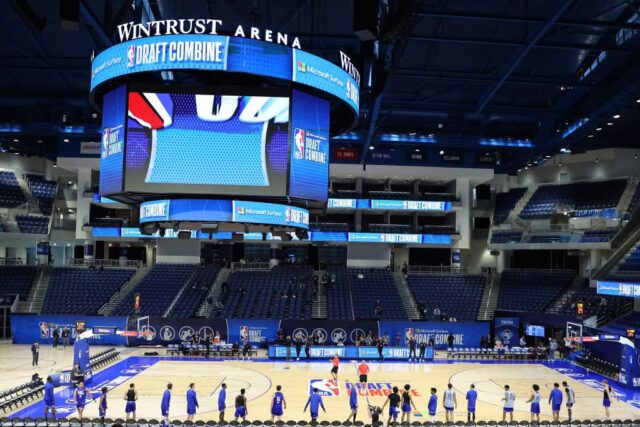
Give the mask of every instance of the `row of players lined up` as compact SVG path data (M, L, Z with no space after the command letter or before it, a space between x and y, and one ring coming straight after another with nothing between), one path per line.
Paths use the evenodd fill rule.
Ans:
M410 392L411 386L406 384L401 395L395 385L381 408L373 406L367 400L368 412L373 422L377 422L387 405L389 405L387 424L396 421L401 411L401 422L409 422L412 410L418 411ZM369 367L364 360L356 367L359 375L360 392L349 392L349 415L346 421L356 421L359 407L358 397L368 386ZM445 411L445 422L454 421L454 411L458 408L457 396L450 382L443 393L442 404ZM286 400L279 384L271 400L271 420L280 420L286 408ZM323 401L316 387L307 401L303 411L309 410L312 421L317 421L320 408L326 413ZM551 407L554 421L559 421L563 398L559 383L555 383L547 401ZM512 421L516 398L509 385L504 385L503 406L503 421ZM132 382L124 396L126 419L135 419L138 394ZM530 404L531 421L540 421L540 406L541 400L540 387L533 383L531 394L526 402ZM88 397L93 399L83 382L79 382L74 392L73 397L79 417L82 418L85 405ZM49 410L55 419L55 406L53 378L48 377L45 385L44 400L45 405L44 416L46 420ZM479 395L472 383L465 396L467 403L467 421L476 421L476 403ZM199 406L194 383L190 383L186 396L188 420L193 420ZM245 389L241 389L234 402L235 410L234 415L236 422L240 417L244 422L248 414L247 400L245 396ZM169 382L161 400L161 414L164 421L169 422L171 396L173 385ZM572 421L572 409L577 399L573 389L565 380L562 384L566 395L566 407L568 414L568 421ZM437 389L432 386L427 407L431 422L435 422L438 404ZM224 421L226 406L226 384L222 383L218 396L219 421ZM610 417L609 408L611 404L612 389L605 379L603 394L603 404L606 420ZM98 402L99 414L102 419L107 416L107 388L103 386ZM332 361L331 373L336 385L338 380L339 360L336 356Z

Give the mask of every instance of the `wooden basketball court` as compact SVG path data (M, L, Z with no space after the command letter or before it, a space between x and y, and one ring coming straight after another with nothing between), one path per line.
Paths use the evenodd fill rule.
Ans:
M125 418L123 396L130 383L135 383L139 396L137 418L160 418L160 402L167 383L174 383L170 414L173 419L187 419L185 394L189 383L194 382L200 406L196 419L206 420L218 418L217 401L220 386L224 381L228 386L226 420L232 419L234 398L244 387L248 398L249 420L270 419L270 401L277 384L282 385L287 404L284 419L309 419L308 413L303 413L303 407L308 397L311 380L321 380L315 383L332 395L323 398L327 412L320 415L320 419L344 421L349 413L348 390L357 380L355 364L345 361L341 363L337 388L330 381L330 361L321 362L212 361L172 358L160 358L128 380L109 391L109 418ZM574 388L577 400L574 410L574 419L603 419L602 392L596 389L599 384L597 380L586 380L579 374L560 371L540 364L502 363L438 363L416 364L391 362L387 363L370 362L369 402L380 407L384 403L386 390L393 386L411 385L418 412L412 415L412 420L428 421L426 411L430 387L436 387L440 398L436 420L443 421L442 392L450 381L457 393L458 407L455 413L456 420L466 420L466 402L464 396L470 384L474 383L478 392L477 420L500 420L502 416L502 386L508 383L516 395L515 420L528 420L530 416L527 401L533 382L540 385L543 397L541 419L551 420L551 412L547 399L554 382L568 381ZM3 354L3 361L16 360L15 367L6 362L0 369L0 384L6 388L16 378L23 380L34 372L28 363L25 367L28 348L22 346L2 346L11 356ZM43 349L39 373L44 377L52 367L63 368L61 361L66 352L67 361L71 359L70 349L62 350ZM614 399L611 409L612 418L640 418L640 410L630 404ZM85 408L85 416L98 417L97 404L92 402ZM367 417L365 396L361 394L359 418L364 421ZM139 355L139 350L124 350L130 353L122 358ZM561 419L567 419L566 409L563 404ZM19 350L23 359L15 359Z

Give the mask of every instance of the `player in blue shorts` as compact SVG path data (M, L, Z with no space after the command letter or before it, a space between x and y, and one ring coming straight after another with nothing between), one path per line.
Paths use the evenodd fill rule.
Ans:
M48 413L50 409L52 415L55 420L56 416L56 408L54 394L54 386L52 377L48 375L44 389L44 402L45 406L44 411L44 417L46 421Z
M282 392L281 391L282 388L280 384L276 386L276 391L273 396L272 401L271 415L272 415L271 419L272 423L276 417L279 422L283 414L283 410L286 409L286 401Z
M470 388L466 394L467 405L468 409L468 422L475 421L476 403L478 395L474 384L470 384Z
M78 418L82 421L83 415L83 411L86 404L87 392L83 381L80 381L77 385L76 389L74 391L73 399L76 405L78 413Z
M446 390L444 391L443 400L443 405L445 409L445 414L446 422L454 422L454 410L457 409L457 400L455 392L453 389L453 384L449 383Z
M510 389L510 385L505 385L504 388L505 392L502 401L504 401L503 414L503 421L506 421L506 415L509 414L510 418L510 422L513 422L513 414L515 403L515 395Z
M306 412L308 406L310 410L311 420L313 422L317 421L320 406L326 414L326 410L323 403L322 397L318 393L318 388L314 388L311 396L309 396L308 400L302 412Z
M106 387L102 387L101 392L101 396L100 396L98 409L99 411L99 415L104 425L104 418L106 417L107 409L107 396L108 388Z
M435 423L435 418L437 409L438 399L437 393L437 389L432 387L430 390L431 395L430 396L428 404L428 410L430 418L430 423Z
M247 400L245 394L245 390L244 388L240 390L240 394L236 397L235 402L235 411L234 416L236 422L240 417L244 421L246 421L246 416L248 415Z
M408 423L410 423L410 420L412 408L417 411L417 409L412 399L410 392L411 387L409 384L405 384L403 393L402 394L402 404L401 408L402 412L401 419L401 423L405 422L405 417Z
M383 411L387 404L389 404L389 413L387 425L389 425L393 420L394 424L397 420L398 415L398 411L401 399L400 395L398 393L398 387L394 386L390 395L389 395L382 408Z
M125 412L126 414L126 419L129 420L130 418L135 421L136 417L136 402L138 398L137 390L136 392L135 388L135 384L131 383L128 390L125 394L124 399L126 402Z
M194 416L199 405L195 389L195 383L190 383L188 389L186 393L187 411L187 421L193 421Z
M225 382L221 384L221 389L218 396L218 400L219 420L220 422L224 421L224 418L226 406L226 390L227 386Z
M559 384L554 382L554 388L551 390L548 402L552 407L553 421L559 422L559 411L560 411L563 398L562 392L559 388Z
M170 422L169 417L170 403L171 397L172 383L168 383L165 391L164 391L161 403L161 413L163 420L163 425L168 426Z
M532 384L532 392L529 399L528 398L527 403L531 403L530 411L531 413L531 422L537 421L539 424L540 420L540 406L541 396L539 391L540 389L537 384Z
M358 405L358 392L356 388L352 387L349 391L349 399L350 413L345 423L350 421L352 418L355 425L356 420Z

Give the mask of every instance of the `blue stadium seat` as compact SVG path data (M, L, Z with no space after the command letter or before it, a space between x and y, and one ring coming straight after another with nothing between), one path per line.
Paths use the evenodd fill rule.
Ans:
M546 307L570 284L576 273L575 271L567 270L546 270L524 269L510 269L503 272L501 276L501 284L497 307L498 309L528 312L543 312Z
M499 225L505 221L517 203L525 193L527 189L525 188L517 188L507 191L509 192L496 194L495 204L493 216L493 225Z
M36 273L36 268L32 266L4 266L0 268L0 294L18 294L23 301L27 297Z
M25 203L26 199L19 185L14 173L10 171L0 171L0 207L11 208L19 206Z
M485 285L485 277L478 275L456 274L443 274L439 275L425 274L409 274L407 282L416 302L423 304L426 310L426 320L440 320L433 317L434 308L440 309L441 313L449 317L455 317L458 321L469 320L476 320Z
M202 303L220 270L219 266L215 265L206 265L198 268L191 280L176 302L169 314L169 317L189 317L193 316L198 308Z
M40 211L45 215L51 215L57 185L55 181L46 180L40 175L27 174L25 177L29 187L33 195L37 200Z
M391 272L385 269L365 268L348 268L348 279L352 297L355 319L373 319L378 317L382 319L407 319L407 315L402 300ZM377 301L381 303L382 313L380 316L376 316L375 311ZM357 276L362 275L362 280Z
M24 215L16 215L15 218L19 228L22 233L41 234L48 234L48 230L49 218L44 216Z
M131 278L135 271L131 269L109 268L102 270L90 270L86 268L62 267L57 267L53 269L42 309L42 314L97 314L98 310Z

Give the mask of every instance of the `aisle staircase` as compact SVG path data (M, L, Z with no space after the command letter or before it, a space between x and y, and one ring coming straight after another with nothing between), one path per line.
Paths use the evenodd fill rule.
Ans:
M318 280L316 287L317 292L317 296L316 300L312 304L312 319L327 319L328 313L327 291L325 287L321 285L320 280ZM322 277L325 271L318 271L317 276Z
M127 295L131 292L153 267L152 265L143 267L138 268L131 278L112 296L110 300L99 309L98 314L103 315L110 315L113 311Z
M495 311L497 307L498 297L500 289L500 274L485 274L486 282L478 314L477 319L481 321L489 321L493 319Z
M636 191L638 185L639 177L630 177L616 207L619 212L624 212L628 210L631 201Z
M517 224L522 221L519 216L522 211L536 191L538 187L537 185L531 185L524 194L518 201L513 208L509 214L505 222L515 223Z
M25 301L20 301L18 307L18 313L24 313L37 314L41 311L46 295L48 288L52 270L52 267L48 266L39 266L31 286L30 291Z
M410 320L419 320L421 317L417 307L417 304L404 278L404 275L400 272L395 272L392 276L399 292L401 298L407 315Z
M203 301L201 305L196 312L196 317L203 317L207 318L210 317L217 302L219 301L222 288L222 283L227 282L231 272L231 268L222 268L219 272L209 291ZM210 305L207 301L210 297L214 303Z
M177 303L187 287L191 285L194 277L197 273L199 269L200 268L195 268L190 276L185 282L182 287L176 295L165 312L162 317L168 317L176 303Z

